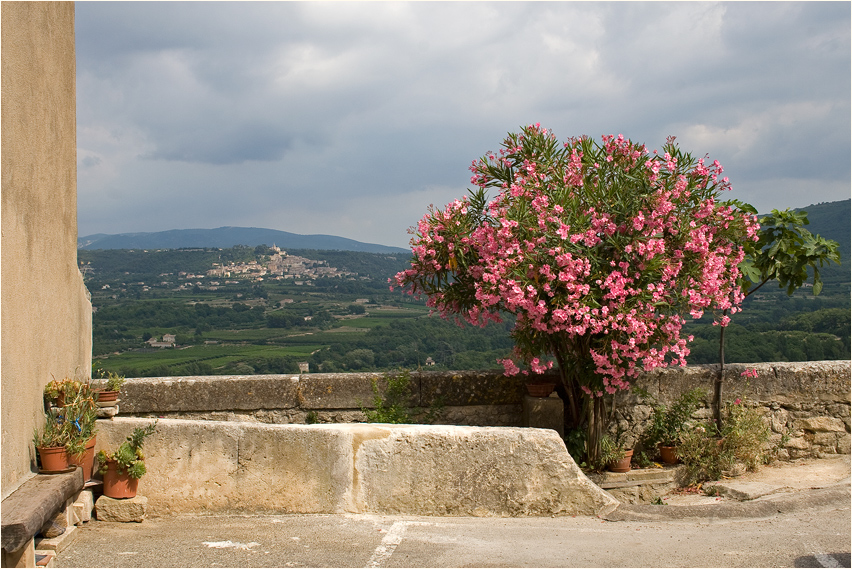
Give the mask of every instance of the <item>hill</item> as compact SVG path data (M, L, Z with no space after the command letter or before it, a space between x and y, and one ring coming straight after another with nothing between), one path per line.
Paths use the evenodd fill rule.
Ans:
M121 249L159 249L202 248L228 248L240 245L253 246L274 244L284 249L338 250L377 253L406 253L407 249L376 244L365 243L346 238L328 235L301 235L273 229L233 227L226 226L214 229L180 229L157 232L127 233L111 235L105 234L96 234L78 238L78 248L86 250Z
M852 200L825 202L808 206L796 210L807 212L810 224L806 228L812 233L839 242L841 265L832 264L820 269L820 275L826 286L834 288L837 293L849 294L850 277L852 273L850 269L850 250L852 248Z

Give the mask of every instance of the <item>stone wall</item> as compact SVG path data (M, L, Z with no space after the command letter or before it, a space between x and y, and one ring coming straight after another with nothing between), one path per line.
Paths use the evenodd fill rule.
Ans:
M152 417L289 424L362 422L366 419L360 408L370 407L373 400L372 382L376 381L380 391L387 383L382 373L351 373L347 374L324 374L145 378L129 379L122 390L119 414ZM728 366L723 384L723 395L727 402L739 397L744 404L759 406L773 432L773 444L785 439L780 455L783 459L850 452L850 361L826 361L799 363L780 363ZM409 404L425 410L438 400L444 406L434 423L479 426L523 426L524 379L504 377L500 372L428 372L411 373ZM662 403L670 403L683 393L697 386L706 390L705 406L695 414L696 419L709 417L710 396L716 371L715 366L691 366L684 368L659 369L642 375L636 384ZM613 429L623 429L628 443L635 443L647 423L652 407L633 391L617 395ZM747 368L756 368L759 377L747 380L739 374Z
M42 388L52 377L61 378L78 372L88 375L91 368L91 303L77 264L76 132L74 2L2 2L2 166L2 356L2 491L4 499L31 475L34 468L33 429L43 425Z
M745 405L757 407L772 430L771 444L780 446L779 459L791 459L828 454L850 454L850 361L821 361L815 362L736 364L728 366L723 381L723 401L729 402L738 399ZM701 419L711 417L710 404L714 380L719 368L715 366L692 366L685 368L658 370L643 375L636 385L647 390L650 396L669 404L681 394L695 387L703 388L707 393L703 407L694 416ZM651 406L638 395L636 391L618 394L614 429L621 428L629 441L635 441L639 436L651 413ZM758 378L745 378L740 374L747 369L756 369Z

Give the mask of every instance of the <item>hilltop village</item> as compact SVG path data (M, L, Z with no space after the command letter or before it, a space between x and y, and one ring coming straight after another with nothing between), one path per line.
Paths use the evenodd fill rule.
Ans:
M209 277L232 278L246 278L258 281L263 281L266 275L272 275L269 280L297 279L312 280L321 277L335 277L352 275L353 273L328 266L328 262L308 259L300 256L289 255L274 244L271 249L273 253L267 262L259 261L254 261L246 263L232 263L225 265L214 263L212 268L205 273Z

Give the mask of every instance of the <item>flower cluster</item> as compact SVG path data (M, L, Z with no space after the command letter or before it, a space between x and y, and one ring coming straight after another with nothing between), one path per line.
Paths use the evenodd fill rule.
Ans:
M431 208L412 233L412 267L397 274L392 282L415 294L427 294L427 303L444 317L454 316L481 327L508 311L516 316L514 358L502 362L510 375L520 371L519 363L527 364L534 373L542 373L554 364L547 356L555 356L561 365L586 361L593 374L581 382L584 393L598 396L627 388L640 371L677 363L684 366L689 338L679 337L685 312L698 319L706 310L736 312L743 297L737 280L743 255L742 240L756 237L757 220L718 200L719 193L731 187L718 161L695 160L668 140L661 155L620 136L603 136L601 144L582 136L561 144L537 123L507 137L498 153L490 153L471 165L472 181L479 189L441 209ZM498 193L489 201L486 196L492 188Z

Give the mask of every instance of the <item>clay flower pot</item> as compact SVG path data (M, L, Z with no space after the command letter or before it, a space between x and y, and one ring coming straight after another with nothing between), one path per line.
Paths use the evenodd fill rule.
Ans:
M58 472L63 472L69 470L69 458L64 446L58 447L37 447L41 464L41 471L45 473Z
M532 382L526 384L526 388L529 395L533 397L542 397L540 398L548 397L554 390L557 384L549 382Z
M114 403L118 397L119 391L105 390L96 390L97 397L97 401L99 404L106 403Z
M607 469L612 472L620 473L629 472L631 469L631 462L633 454L633 449L628 449L630 450L625 450L623 455L621 459L610 463L607 465Z
M69 465L76 465L83 468L84 481L88 481L92 478L94 471L94 458L95 454L94 450L96 442L96 437L92 437L86 445L85 452L81 455L69 455L68 459Z
M130 477L125 469L122 474L118 474L118 462L111 460L107 460L107 469L103 476L103 494L108 497L118 499L135 497L137 492L139 479Z
M676 447L662 446L662 444L659 448L660 455L662 460L665 464L677 464L679 461Z

